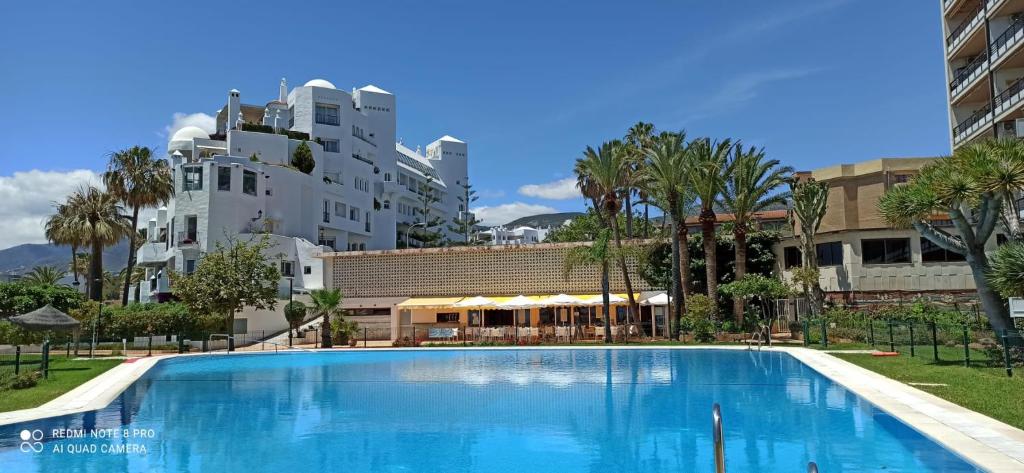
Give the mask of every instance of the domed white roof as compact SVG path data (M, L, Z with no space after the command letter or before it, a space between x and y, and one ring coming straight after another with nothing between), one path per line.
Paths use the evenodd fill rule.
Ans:
M194 138L209 139L209 135L202 129L196 126L189 125L182 128L175 132L170 141L189 141Z
M304 84L305 87L318 87L332 89L336 88L332 83L326 80L322 79L314 79L309 81Z

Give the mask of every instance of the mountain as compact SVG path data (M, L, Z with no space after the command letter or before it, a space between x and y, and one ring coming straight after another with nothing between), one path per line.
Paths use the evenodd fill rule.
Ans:
M0 250L0 273L17 274L23 274L29 272L34 266L52 266L66 270L69 266L71 255L70 247L47 244L24 244ZM126 266L128 253L128 242L124 241L114 246L107 248L104 252L104 268L115 274ZM90 251L86 248L78 250L82 252Z
M555 227L560 226L568 220L585 215L583 212L563 212L559 213L543 214L522 217L501 226L508 228L514 228L520 226L527 226L536 228L541 227Z

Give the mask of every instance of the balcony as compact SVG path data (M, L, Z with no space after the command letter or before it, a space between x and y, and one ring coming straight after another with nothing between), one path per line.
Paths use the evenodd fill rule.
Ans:
M193 231L181 231L183 232L178 232L176 242L177 246L182 249L194 248L199 246L200 242L200 238L197 232Z
M165 265L170 257L167 247L167 242L147 242L143 244L137 252L136 262L139 266L148 267L156 267Z
M1024 78L1020 78L1005 90L994 98L993 105L993 112L995 116L1000 116L1005 112L1013 108L1020 103L1022 98L1024 98Z
M991 57L990 62L993 65L998 63L1000 59L1006 57L1021 43L1021 39L1024 39L1024 18L1015 20L991 43L989 48Z
M967 138L974 135L979 131L989 126L992 120L992 111L990 106L986 105L958 124L953 130L953 134L954 144L958 144L962 142Z
M951 52L955 51L964 45L974 34L980 30L980 25L984 24L985 20L984 10L980 4L975 10L968 14L966 18L955 28L951 32L946 39L947 49ZM979 40L984 48L984 39L979 39Z
M951 95L954 99L970 88L988 69L989 60L985 54L980 54L963 68L959 68L950 84Z

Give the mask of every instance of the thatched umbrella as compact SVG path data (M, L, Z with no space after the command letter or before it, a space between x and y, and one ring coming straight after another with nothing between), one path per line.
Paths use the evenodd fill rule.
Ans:
M81 322L48 304L46 306L31 312L9 318L10 322L30 330L45 330L54 331L75 330L79 328Z

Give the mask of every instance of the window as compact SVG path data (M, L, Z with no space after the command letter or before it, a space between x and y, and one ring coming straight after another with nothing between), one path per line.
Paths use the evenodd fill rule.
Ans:
M387 182L391 182L392 180L392 178L391 173L387 172L385 172L384 175L384 181Z
M203 166L188 166L183 168L183 191L202 191L203 171Z
M330 223L330 200L323 200L323 214L322 219L323 223Z
M922 262L950 262L965 261L965 256L958 253L946 250L926 238L920 237Z
M281 273L283 277L293 277L294 275L293 266L293 262L289 261L281 261Z
M303 269L303 274L309 275L312 273L311 266L304 266Z
M360 221L360 217L361 213L360 209L356 207L350 207L349 215L349 219L353 221Z
M835 266L843 264L843 251L842 242L832 242L817 244L816 247L816 252L819 266Z
M340 125L339 111L339 107L335 105L317 104L315 106L315 122L318 124L331 125L336 126Z
M795 246L784 247L784 269L788 269L796 267L800 267L802 264L802 256L801 252L799 248Z
M910 176L909 174L895 174L893 180L893 182L897 184L901 184L909 182Z
M243 173L243 185L242 189L243 193L254 196L257 195L257 186L256 173L253 171L245 170Z
M862 260L864 264L883 264L906 263L911 262L910 241L908 238L892 238L890 239L866 239L861 241L862 249Z
M294 106L290 106L288 111L289 115L288 128L290 129L294 127L294 119L295 115L294 110Z
M219 166L218 169L218 191L230 191L231 183L231 168L226 166Z
M334 215L344 218L347 213L347 205L341 202L335 202L334 209Z
M336 153L340 151L340 144L339 140L331 139L323 139L322 142L325 152L332 152Z
M436 323L459 323L459 312L446 312L444 313L436 313Z
M367 232L371 232L371 222L370 213L365 211L364 218L365 223L364 227L364 231Z
M185 274L191 274L195 271L196 261L197 260L191 259L187 259L189 260L185 260L184 270Z

